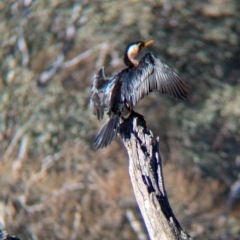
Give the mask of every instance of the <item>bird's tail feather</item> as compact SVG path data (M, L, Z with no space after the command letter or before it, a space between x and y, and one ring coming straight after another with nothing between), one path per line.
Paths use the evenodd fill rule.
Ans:
M94 144L95 148L100 149L98 148L103 148L109 145L113 139L117 136L119 126L119 122L120 118L117 116L113 117L115 118L109 118L106 122L101 130L98 134L94 142Z

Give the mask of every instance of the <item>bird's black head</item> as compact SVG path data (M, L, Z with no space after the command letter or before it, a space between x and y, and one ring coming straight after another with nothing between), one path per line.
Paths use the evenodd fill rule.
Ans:
M126 48L124 55L124 59L123 60L125 64L129 67L133 67L137 65L138 63L138 61L133 58L142 50L142 48L149 46L153 43L153 40L151 40L146 42L140 41L134 42L129 44Z

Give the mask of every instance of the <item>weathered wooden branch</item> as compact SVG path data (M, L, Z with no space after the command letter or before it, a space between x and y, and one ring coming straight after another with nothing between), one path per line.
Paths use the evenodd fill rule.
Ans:
M154 139L152 132L147 129L144 117L134 112L133 112L130 117L120 124L120 134L129 156L129 172L136 199L142 214L151 239L154 240L177 240L175 239L181 240L192 239L181 227L173 213L169 203L164 185L164 182L162 170L162 162L159 150L159 139Z

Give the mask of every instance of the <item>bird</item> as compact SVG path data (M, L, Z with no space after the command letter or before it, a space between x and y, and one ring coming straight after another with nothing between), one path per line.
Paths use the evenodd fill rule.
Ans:
M93 77L91 88L91 102L93 110L93 114L100 120L102 120L106 111L108 119L96 137L94 143L95 149L103 148L109 145L119 132L119 127L120 123L128 118L139 101L154 90L164 94L167 94L175 98L183 100L188 97L189 88L179 75L170 67L163 62L151 52L146 53L139 61L135 58L142 49L152 44L153 40L147 41L138 41L128 44L125 50L123 60L126 67L112 77L106 77L104 71L104 66Z

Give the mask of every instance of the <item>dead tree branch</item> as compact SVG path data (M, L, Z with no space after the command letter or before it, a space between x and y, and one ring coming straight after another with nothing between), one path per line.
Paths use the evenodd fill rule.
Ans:
M120 133L124 144L127 150L129 157L129 171L135 195L151 239L154 240L181 240L192 239L181 227L173 213L168 200L164 184L162 169L162 161L159 152L159 139L154 139L152 132L147 129L144 117L134 112L130 117L121 124L120 129Z

